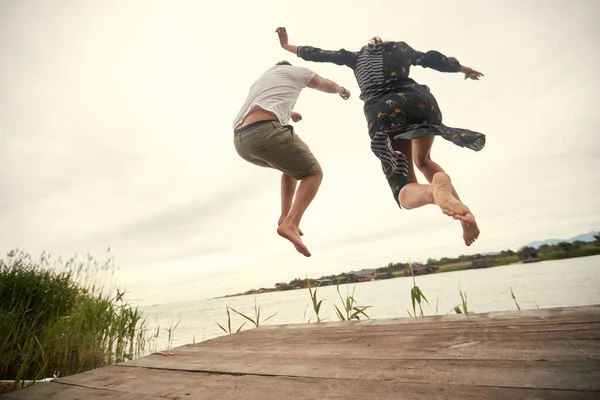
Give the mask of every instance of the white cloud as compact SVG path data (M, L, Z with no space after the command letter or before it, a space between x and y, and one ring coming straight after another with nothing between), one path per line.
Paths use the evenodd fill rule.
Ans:
M119 277L136 298L149 303L220 295L302 276L325 274L407 260L513 248L544 237L566 237L599 228L598 185L600 178L597 106L600 102L595 17L600 9L598 2L581 0L576 6L556 1L486 2L473 9L467 2L402 3L382 0L352 8L347 2L247 2L139 1L94 3L70 1L25 2L5 1L0 7L0 154L0 183L4 190L0 202L0 251L17 247L36 253L45 249L55 254L92 253L100 257L109 245L122 269ZM376 159L371 153L358 90L351 70L345 67L305 62L279 48L274 29L286 25L292 43L357 50L372 36L404 41L421 50L437 49L486 74L480 82L465 82L460 76L413 68L413 77L431 88L442 108L445 124L481 131L487 135L487 147L477 154L437 139L432 155L451 175L458 191L479 219L483 235L472 249L463 247L459 226L433 207L410 211L397 209ZM233 150L231 124L254 78L280 59L307 66L351 89L354 95L347 103L332 95L304 90L296 107L305 118L296 128L318 157L325 171L324 185L303 221L305 240L314 255L306 260L274 232L279 210L279 174L244 163Z

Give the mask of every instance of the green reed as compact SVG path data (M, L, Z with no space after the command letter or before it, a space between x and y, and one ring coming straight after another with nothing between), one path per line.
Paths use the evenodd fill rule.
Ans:
M245 327L246 322L245 322L236 329L232 329L231 319L231 315L230 310L234 310L230 307L226 305L227 321L227 328L223 327L222 325L217 322L216 323L222 331L223 330L226 334L230 334L240 332L243 327L244 325Z
M339 297L342 303L343 313L337 305L334 305L335 310L338 317L340 321L360 320L361 315L370 320L369 316L364 311L372 306L362 306L356 305L355 294L355 285L352 291L352 295L345 294L347 295L343 298L339 289L339 283L336 287Z
M232 308L230 309L240 316L244 318L252 324L257 328L261 325L260 324L265 322L274 317L277 313L274 313L269 316L261 321L260 319L261 315L261 309L260 305L257 304L256 298L255 296L254 313L254 318L252 318L243 313L240 312Z
M411 273L413 281L413 286L410 291L411 297L411 302L413 310L413 315L407 310L408 314L412 317L414 315L415 319L417 316L416 305L418 304L421 318L424 316L422 305L422 299L429 305L429 303L426 297L419 287L416 285L416 281L411 261L408 262Z
M65 261L61 259L53 260L45 253L35 262L29 254L17 250L9 252L6 259L0 259L0 367L0 380L14 380L14 388L21 387L25 380L35 381L47 377L68 375L128 360L141 355L150 339L145 328L146 320L138 309L129 305L119 289L105 290L102 282L95 277L114 275L115 268L111 259L101 264L89 255L82 261L76 258Z
M521 311L521 308L519 304L516 299L516 297L512 289L513 288L509 288L510 290L511 296L518 310Z
M460 284L459 282L459 294L461 299L461 303L453 308L453 312L454 310L456 314L473 314L474 312L469 310L467 293L462 291L462 287L461 289Z
M226 307L227 317L227 328L217 322L217 324L221 330L227 334L230 334L240 332L247 322L250 322L256 329L263 323L269 320L274 317L278 313L274 313L269 316L261 321L261 307L257 304L256 297L253 312L254 310L254 317L251 317L239 311L238 311L227 305ZM236 329L232 328L232 322L230 310L248 321L245 322Z
M313 310L317 319L317 322L321 322L322 320L320 316L320 312L322 303L324 299L318 300L317 293L318 288L315 288L313 292L313 290L310 282L308 278L306 280L308 288L312 306L313 306ZM310 318L308 322L310 322Z

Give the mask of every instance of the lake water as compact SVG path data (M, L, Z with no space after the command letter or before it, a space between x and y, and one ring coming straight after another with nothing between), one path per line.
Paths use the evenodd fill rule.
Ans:
M424 315L439 314L454 313L453 307L461 303L459 288L467 295L469 310L478 313L484 312L516 310L516 305L511 296L511 287L522 310L527 309L600 304L600 256L548 261L529 264L516 264L500 267L433 274L415 277L417 284L431 304L424 307ZM226 304L253 318L255 301L261 308L261 320L272 314L278 314L264 324L284 324L308 322L309 318L315 321L308 289L296 290L190 302L166 304L141 308L148 317L149 327L161 327L160 335L150 350L165 350L168 345L168 333L165 328L176 327L172 333L171 346L175 347L209 339L224 334L215 322L227 327ZM412 312L410 290L413 284L411 276L392 279L340 285L340 292L344 295L354 289L357 304L372 306L367 311L370 319L408 317L407 309ZM341 308L341 301L334 286L318 288L318 299L324 299L320 314L321 318L337 321L334 304ZM236 329L246 320L232 313L232 329ZM247 323L243 330L254 326Z

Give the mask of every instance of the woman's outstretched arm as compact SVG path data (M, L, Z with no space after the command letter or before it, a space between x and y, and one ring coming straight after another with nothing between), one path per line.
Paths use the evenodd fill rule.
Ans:
M340 65L344 65L355 69L358 53L348 51L344 49L334 51L328 50L323 50L319 48L311 46L297 46L289 44L288 37L285 27L279 27L276 31L278 34L281 47L290 52L307 61L320 62L328 62Z
M438 51L432 50L425 53L412 49L412 55L411 64L434 69L441 72L461 72L465 74L465 79L471 79L478 80L483 74L469 67L460 64L460 63L455 57L448 57ZM405 46L410 47L404 43Z

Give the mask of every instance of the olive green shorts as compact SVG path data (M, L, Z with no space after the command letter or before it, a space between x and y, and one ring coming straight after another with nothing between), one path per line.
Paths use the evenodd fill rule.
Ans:
M300 179L313 174L321 167L307 145L296 135L292 126L287 125L283 126L278 121L260 121L234 131L234 142L236 150L241 158L253 164L263 167L276 169L296 179Z

